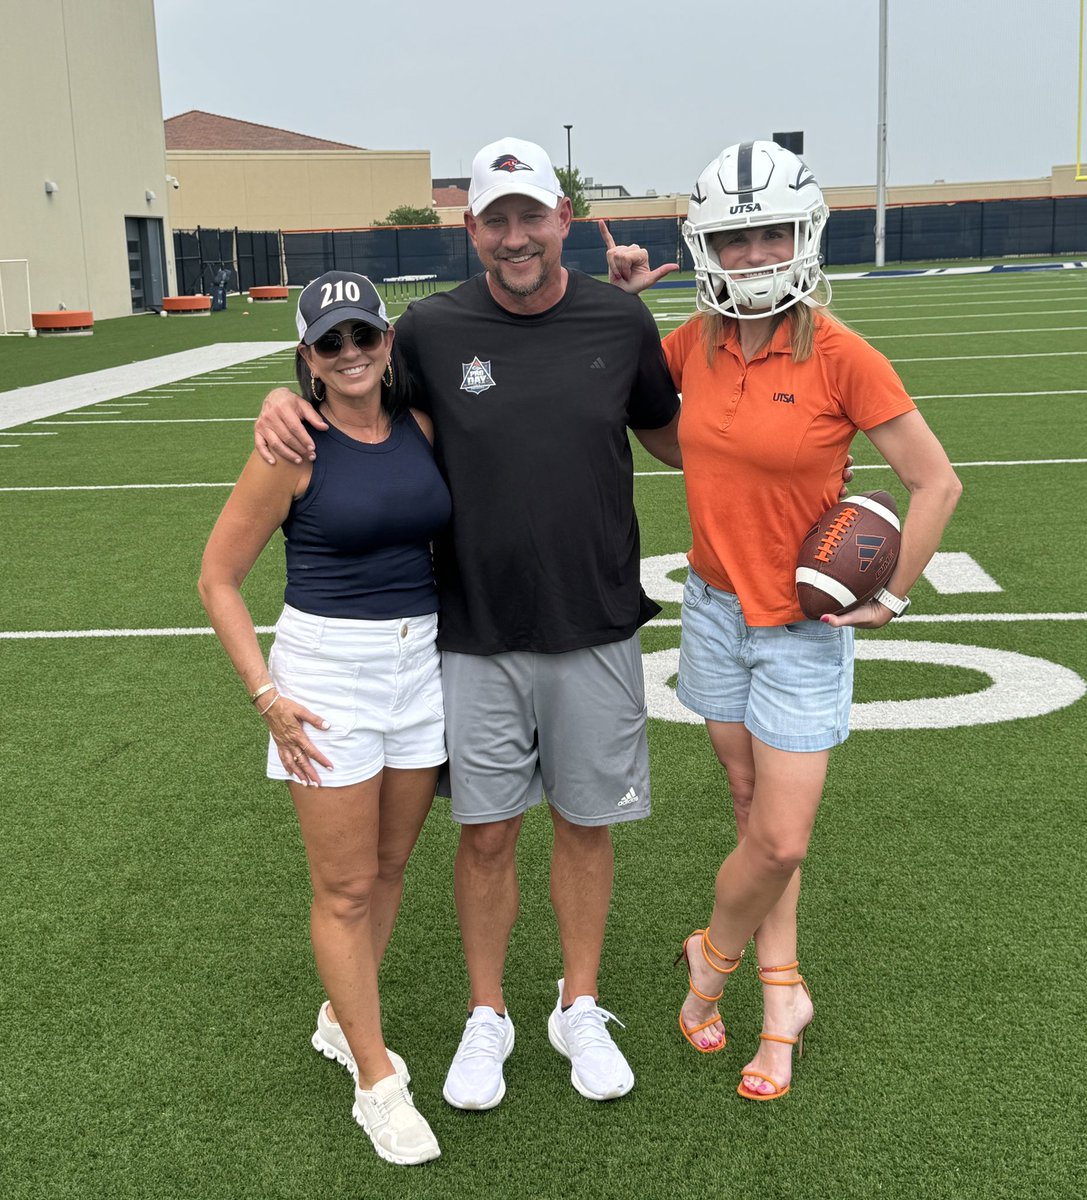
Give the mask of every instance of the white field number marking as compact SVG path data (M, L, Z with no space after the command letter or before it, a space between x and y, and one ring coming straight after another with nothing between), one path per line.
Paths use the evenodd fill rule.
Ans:
M936 552L924 572L924 577L939 594L998 593L1003 589L969 554L961 552ZM670 578L671 574L687 568L687 559L684 553L644 557L641 562L641 583L647 594L654 600L678 603L682 601L683 583Z
M960 552L936 552L924 572L924 576L934 589L940 594L995 593L1003 592L1001 586L968 554Z
M914 662L965 668L988 675L991 686L974 693L900 701L873 701L854 704L850 719L850 730L946 729L994 723L1040 716L1073 704L1087 692L1087 683L1074 671L1044 659L991 648L939 642L872 640L856 640L856 660ZM643 655L648 713L653 718L680 723L702 724L702 718L684 707L667 681L678 671L678 647Z
M977 692L904 701L874 701L854 704L850 724L852 730L875 730L964 727L1039 716L1073 704L1087 692L1087 685L1076 672L1048 660L992 648L940 642L870 640L860 636L856 642L856 660L913 662L971 669L990 677L990 686ZM668 682L678 671L678 647L643 655L648 712L654 718L681 723L702 724L702 718L683 707ZM934 588L944 594L1002 591L998 584L966 553L936 554L926 574ZM687 567L685 554L652 556L642 560L641 580L648 595L659 601L682 603L683 584L668 576Z

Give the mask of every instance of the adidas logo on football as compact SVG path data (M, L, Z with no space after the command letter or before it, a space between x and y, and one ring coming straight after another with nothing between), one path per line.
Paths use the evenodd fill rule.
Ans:
M597 357L590 365L590 369L604 369L606 365L602 357Z
M617 807L627 806L638 802L639 798L634 789L630 788L618 802Z

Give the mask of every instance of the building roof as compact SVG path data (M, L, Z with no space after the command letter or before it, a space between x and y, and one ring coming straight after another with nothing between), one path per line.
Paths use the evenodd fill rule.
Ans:
M467 207L468 199L468 189L457 187L444 187L434 186L432 190L432 198L437 207Z
M191 110L165 120L165 143L168 150L260 150L283 151L327 150L358 150L362 147L322 139L278 128L226 117L198 110Z

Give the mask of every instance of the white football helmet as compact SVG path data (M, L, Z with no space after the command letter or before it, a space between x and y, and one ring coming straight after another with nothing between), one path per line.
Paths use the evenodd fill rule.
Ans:
M695 185L682 235L695 261L697 309L743 319L759 318L781 312L813 293L821 277L819 250L829 211L813 174L798 156L773 142L756 140L728 147L703 170ZM788 223L794 226L793 258L757 271L723 270L710 236L717 232Z

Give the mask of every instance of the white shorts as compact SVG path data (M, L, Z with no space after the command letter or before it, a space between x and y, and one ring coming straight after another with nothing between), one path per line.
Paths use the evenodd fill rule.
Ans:
M434 614L385 620L359 620L316 616L286 606L277 624L276 635L268 660L271 677L280 691L331 723L328 730L306 725L306 734L334 766L333 771L313 763L323 787L348 786L371 778L385 767L411 769L437 766L445 761L444 716L439 657L435 644L438 618ZM291 779L281 763L274 741L269 737L267 776L279 780Z

